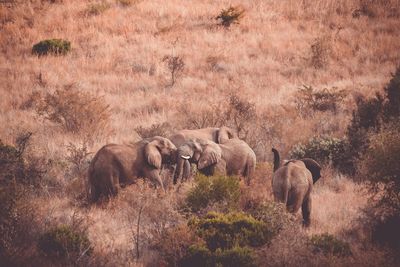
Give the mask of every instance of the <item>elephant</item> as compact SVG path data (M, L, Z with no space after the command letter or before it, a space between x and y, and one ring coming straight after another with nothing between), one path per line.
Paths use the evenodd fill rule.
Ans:
M96 154L90 164L88 174L88 178L91 192L90 195L92 202L98 201L101 196L111 197L117 194L119 188L134 183L137 178L149 178L156 186L158 185L164 190L163 183L160 176L161 167L163 163L175 160L176 156L177 148L169 139L158 136L147 138L130 145L110 144L103 146Z
M279 153L275 148L271 148L274 155L274 173L272 179L272 186L274 198L276 202L280 202L285 204L289 212L296 213L301 207L303 220L303 225L307 227L311 225L311 212L312 198L311 196L313 185L321 176L321 167L314 159L306 158L299 160L290 160L281 166Z
M191 140L197 140L195 139L213 141L213 142L221 144L225 142L230 139L239 139L235 131L228 127L224 126L220 128L213 127L191 130L186 129L176 132L168 138L174 143L177 148ZM190 175L190 164L188 160L179 156L176 160L177 165L175 170L174 177L174 183L175 185L178 179L187 179Z
M256 156L253 150L249 147L247 143L239 139L230 139L221 144L218 144L212 141L199 139L191 140L179 147L177 152L178 156L192 163L196 163L199 171L208 176L218 173L224 175L237 175L245 177L247 180L247 184L249 184L256 165Z

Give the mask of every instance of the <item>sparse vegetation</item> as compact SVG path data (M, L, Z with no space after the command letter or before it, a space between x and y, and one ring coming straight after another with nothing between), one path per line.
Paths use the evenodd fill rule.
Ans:
M333 235L328 234L324 233L326 234L317 235L313 235L311 238L311 242L314 248L314 252L318 253L319 252L326 254L331 254L337 256L349 256L352 254L348 243L340 240L333 236Z
M332 89L325 88L321 90L316 90L311 86L307 86L305 85L297 91L295 95L295 100L296 108L302 116L311 116L314 112L319 111L323 112L330 111L336 113L346 97L348 93L343 90L339 90L336 88L330 88Z
M34 45L32 49L32 53L41 56L49 54L60 55L66 55L71 49L71 45L70 41L65 40L61 39L47 39L49 40L44 40Z
M103 1L97 3L93 3L88 6L85 12L86 15L89 16L95 16L99 15L103 13L112 6L107 2L103 0Z
M61 125L66 131L74 133L83 133L86 137L91 137L103 134L106 129L109 122L109 106L105 104L103 99L84 92L81 92L72 86L66 86L62 89L57 90L53 93L47 93L46 95L37 106L36 109L37 114L54 123Z
M235 6L230 6L230 7L226 9L222 9L220 13L216 18L216 20L220 20L221 25L227 28L228 28L233 24L239 24L240 20L244 15L244 9L238 6L234 7Z
M165 56L163 60L165 62L169 72L170 72L171 77L171 81L170 86L174 86L175 83L178 77L180 77L184 69L185 64L184 63L183 58L179 56Z

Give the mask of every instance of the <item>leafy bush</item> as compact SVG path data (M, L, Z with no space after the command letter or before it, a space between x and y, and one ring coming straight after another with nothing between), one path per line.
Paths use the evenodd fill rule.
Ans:
M251 249L244 247L234 247L234 248L226 250L217 250L216 252L215 261L217 266L230 267L253 267L257 266L255 262L255 258Z
M200 245L193 245L191 246L190 246L186 254L179 264L179 266L186 267L210 267L215 266L215 260L213 254L209 249L204 246Z
M182 73L184 69L185 64L183 58L179 56L175 56L171 55L172 56L165 56L163 59L164 62L166 62L167 67L171 75L171 82L170 86L174 86L175 83L177 79Z
M305 144L300 143L294 146L290 152L290 157L294 159L311 158L315 160L321 164L327 164L331 163L334 167L343 172L348 172L351 168L350 163L347 140L326 136L320 137L313 137Z
M255 207L247 212L252 215L255 219L262 221L267 224L269 230L274 236L285 228L294 226L294 218L292 214L288 213L285 205L281 203L271 202L264 202Z
M93 249L89 240L84 232L77 231L70 226L62 225L57 227L53 228L46 232L41 236L39 240L38 245L41 251L47 256L56 258L60 257L65 258L74 258L76 259L83 254L90 255Z
M187 208L193 212L197 212L211 205L216 204L225 204L226 207L230 208L234 208L238 203L240 195L239 179L235 177L215 176L209 177L202 175L198 175L195 179L196 183L194 187L190 190L186 198L186 204Z
M301 88L299 88L295 95L295 99L296 109L300 112L302 116L310 116L313 112L317 111L321 111L323 112L327 111L336 112L341 104L347 96L346 91L342 90L337 90L337 88L330 88L332 89L325 88L321 90L316 90L311 86L307 86L305 85Z
M36 112L41 116L50 121L61 125L66 131L74 133L83 133L92 136L102 134L104 134L106 128L107 128L110 115L108 106L101 97L97 97L85 92L81 92L73 88L73 84L63 88L52 93L48 93L39 103L36 108Z
M40 56L50 54L60 55L64 55L68 53L71 49L71 44L69 41L61 39L47 39L49 40L45 40L41 41L33 46L32 51L33 54L36 54Z
M243 8L230 6L229 8L221 10L220 14L216 17L216 19L221 21L221 25L227 28L231 26L231 24L239 24L240 19L244 16L244 12Z
M337 256L348 256L352 255L349 243L342 241L338 239L332 235L325 233L324 234L318 235L313 235L311 238L311 242L314 248L314 252L321 252L324 254L331 254Z
M198 219L194 219L188 223L207 244L207 248L214 252L219 248L224 250L226 249L230 249L236 246L247 246L258 247L270 241L273 235L267 224L262 221L256 219L251 216L241 212L236 212L225 214L213 212L209 212L204 218Z

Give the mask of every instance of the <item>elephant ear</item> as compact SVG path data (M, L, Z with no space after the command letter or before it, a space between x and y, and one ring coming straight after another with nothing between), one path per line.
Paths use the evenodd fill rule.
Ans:
M160 153L158 148L159 144L159 141L158 140L154 140L145 145L145 158L146 158L149 165L153 166L158 169L162 168L161 167L162 162L162 158L161 153Z
M218 132L218 136L217 139L218 143L222 144L223 143L230 139L237 138L239 138L238 137L234 130L228 127L224 126L220 128Z
M221 152L221 150L217 144L213 145L207 145L205 149L203 149L203 152L200 157L198 161L198 169L202 169L210 166L217 163L221 158L222 157Z
M320 165L314 160L309 158L304 158L306 159L302 159L307 169L311 172L313 180L313 184L314 183L321 177L321 169L322 169Z

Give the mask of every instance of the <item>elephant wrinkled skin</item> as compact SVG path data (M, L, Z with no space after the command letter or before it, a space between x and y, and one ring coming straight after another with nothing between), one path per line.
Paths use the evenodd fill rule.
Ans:
M311 222L310 215L311 217L311 207L312 199L311 194L313 185L321 176L321 166L315 161L313 159L291 160L287 162L282 166L280 166L279 152L275 149L271 149L274 155L274 172L272 180L272 187L275 201L284 203L286 206L289 212L296 213L301 208L302 210L303 222L305 226L309 226Z
M217 144L208 140L195 139L188 142L178 148L178 157L186 159L193 163L196 163L199 171L206 175L213 175L217 173L224 175L238 175L247 178L247 183L249 184L256 165L256 156L253 150L243 140L235 139L230 139L221 144Z
M169 138L175 145L178 148L189 141L194 140L208 140L217 143L221 144L231 139L237 139L238 137L234 130L230 128L224 126L220 128L211 128L213 127L191 130L181 130L173 134ZM190 162L185 158L179 157L176 159L176 163L177 163L174 175L174 185L180 179L187 179L190 175Z
M132 145L126 145L110 144L106 145L99 150L94 157L89 167L89 175L90 195L93 202L98 201L101 196L111 196L117 194L119 186L124 186L134 183L136 179L140 177L145 178L149 178L155 185L159 185L164 189L160 174L162 163L172 160L175 160L177 147L169 140L162 137L158 136L142 140Z

